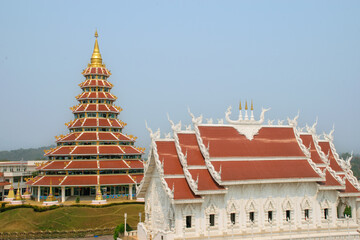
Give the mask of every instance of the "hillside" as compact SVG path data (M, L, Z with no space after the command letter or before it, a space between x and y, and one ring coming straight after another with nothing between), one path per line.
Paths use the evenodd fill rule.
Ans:
M44 151L45 149L49 149L55 146L44 146L46 147L34 148L24 149L20 149L8 151L0 151L0 161L7 160L11 160L9 161L16 160L33 160L46 159L44 156Z

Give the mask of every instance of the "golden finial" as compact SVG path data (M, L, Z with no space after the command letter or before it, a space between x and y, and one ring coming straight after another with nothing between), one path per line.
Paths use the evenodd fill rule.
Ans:
M251 110L253 110L253 100L251 100Z
M245 106L245 110L248 110L248 107L247 102L246 100Z
M98 34L96 30L95 35L95 41L93 53L91 58L91 62L90 66L93 67L103 67L101 54L100 53L98 42L97 37L98 39Z
M239 103L239 110L242 110L241 101Z

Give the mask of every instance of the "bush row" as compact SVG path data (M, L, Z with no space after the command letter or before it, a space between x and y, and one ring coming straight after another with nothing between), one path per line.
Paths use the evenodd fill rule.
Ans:
M82 204L66 205L58 204L60 205L44 206L40 206L27 204L17 205L11 205L6 203L2 203L0 209L0 213L3 212L14 209L23 208L31 208L36 212L44 212L50 210L52 210L63 207L83 207L100 208L109 207L119 205L128 205L141 204L145 204L142 202L121 202L119 203L111 203L102 205Z

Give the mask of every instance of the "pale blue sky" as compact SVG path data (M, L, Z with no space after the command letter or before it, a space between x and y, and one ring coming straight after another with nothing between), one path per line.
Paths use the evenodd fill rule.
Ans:
M81 92L78 85L83 79L81 73L90 59L94 42L93 32L98 29L101 54L107 66L112 72L111 82L115 85L112 92L118 96L117 104L124 108L119 118L128 123L124 132L139 136L138 145L148 148L150 141L144 122L154 129L160 127L163 133L171 130L166 116L167 112L173 120L189 124L188 106L197 115L203 113L205 118L223 118L226 108L230 105L237 107L239 99L253 99L257 117L262 106L272 108L266 115L266 119L283 119L289 116L294 117L300 109L299 125L311 124L319 117L318 132L329 131L335 123L335 144L340 152L353 150L360 153L360 94L360 1L190 1L1 1L0 14L0 67L2 91L0 97L2 113L0 120L0 150L35 147L54 144L54 136L68 132L64 124L73 118L69 107L78 104L74 97Z

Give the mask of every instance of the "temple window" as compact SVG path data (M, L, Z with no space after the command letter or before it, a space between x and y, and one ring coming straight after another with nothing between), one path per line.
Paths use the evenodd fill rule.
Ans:
M255 212L249 212L249 218L250 222L254 223L255 221Z
M326 221L329 217L329 210L330 209L326 208L324 210L324 219L326 219Z
M192 224L192 216L186 216L186 228L191 228Z
M236 213L230 213L230 220L232 225L235 225L236 221Z
M289 221L291 220L291 211L290 210L286 210L286 220Z
M268 211L267 216L268 214L268 222L272 222L273 220L273 211Z
M309 209L305 209L304 212L304 216L305 220L308 220L310 218L310 214Z
M92 75L92 79L95 79L96 76L94 75Z
M210 214L209 217L209 226L215 226L215 214Z

